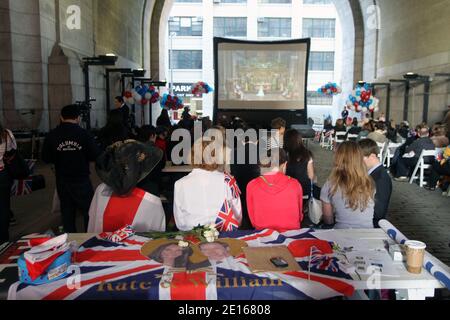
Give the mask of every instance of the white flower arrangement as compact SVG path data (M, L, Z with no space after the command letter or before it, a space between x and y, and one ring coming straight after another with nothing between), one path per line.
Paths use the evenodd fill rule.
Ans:
M178 242L178 246L179 246L183 248L185 248L189 246L189 243L185 241L180 241Z

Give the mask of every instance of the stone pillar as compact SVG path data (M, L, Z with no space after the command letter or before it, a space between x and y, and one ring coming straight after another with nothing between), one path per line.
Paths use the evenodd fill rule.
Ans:
M71 76L71 69L68 58L57 43L53 49L49 58L48 71L48 87L49 107L50 129L54 128L59 124L60 118L60 111L63 106L73 103Z

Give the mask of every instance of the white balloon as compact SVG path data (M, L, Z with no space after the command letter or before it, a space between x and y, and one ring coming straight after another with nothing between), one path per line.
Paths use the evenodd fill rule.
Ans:
M147 99L151 99L152 95L150 92L148 92L145 94L145 98Z

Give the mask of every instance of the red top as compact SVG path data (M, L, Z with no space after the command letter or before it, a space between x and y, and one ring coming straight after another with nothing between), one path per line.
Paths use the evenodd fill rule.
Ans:
M155 145L163 151L165 156L166 156L167 148L167 144L166 140L158 138L157 138L155 142Z
M303 218L303 191L299 182L281 173L267 174L251 181L247 187L247 204L249 216L253 226L258 230L271 229L281 232L300 229Z

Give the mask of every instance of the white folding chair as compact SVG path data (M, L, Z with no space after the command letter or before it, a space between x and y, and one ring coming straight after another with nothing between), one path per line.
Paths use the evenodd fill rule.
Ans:
M391 164L391 160L392 160L395 154L395 152L398 148L402 146L402 143L394 143L390 142L387 146L384 154L383 161L384 162L382 162L385 167L390 168Z
M333 134L330 132L329 131L327 136L325 133L325 131L323 131L321 135L321 140L320 144L322 148L328 149L332 150L333 148Z
M377 141L378 148L379 146L380 151L378 155L378 157L381 163L383 161L385 150L387 143L378 143Z
M348 134L347 136L347 140L350 141L356 141L358 137L358 134Z
M425 158L428 157L436 157L439 151L439 149L434 149L436 150L423 150L420 156L413 173L410 180L410 184L411 184L415 181L413 180L419 179L419 186L422 187L427 184L424 180L424 176L425 170L430 169L432 165L428 164L425 164ZM417 176L418 170L419 172L419 176Z
M343 132L336 132L335 135L335 143L338 144L342 143L346 141L346 137L347 133L342 131Z

